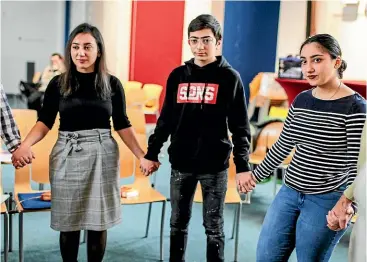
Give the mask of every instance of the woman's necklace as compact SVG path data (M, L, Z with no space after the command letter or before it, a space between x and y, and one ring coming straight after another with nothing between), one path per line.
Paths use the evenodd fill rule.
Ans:
M341 84L343 82L340 81L339 85L335 93L328 99L326 100L331 100L338 92L340 90ZM317 99L316 94L316 89L315 87L314 95Z

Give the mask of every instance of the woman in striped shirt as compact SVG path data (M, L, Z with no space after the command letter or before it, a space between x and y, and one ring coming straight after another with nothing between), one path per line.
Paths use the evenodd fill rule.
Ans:
M290 153L295 146L296 151L285 175L285 185L280 190L267 212L260 235L257 248L257 260L262 262L287 261L295 247L298 262L323 261L329 261L333 250L346 229L335 232L328 228L326 218L328 211L332 209L348 186L354 181L357 173L357 164L361 135L366 116L366 102L364 98L342 83L341 79L347 63L341 59L341 50L338 43L332 36L325 34L319 34L308 38L301 46L302 71L308 82L313 88L299 94L292 103L280 137L268 153L265 159L254 171L252 175L238 177L237 182L241 192L250 192L256 184L272 174L275 170ZM344 211L337 214L337 216L347 216Z

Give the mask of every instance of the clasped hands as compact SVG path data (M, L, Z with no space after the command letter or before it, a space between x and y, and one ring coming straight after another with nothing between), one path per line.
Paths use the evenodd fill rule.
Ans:
M157 162L149 160L145 158L141 158L140 161L140 169L142 173L146 176L148 176L157 171L160 165L160 162Z
M12 151L12 156L11 158L13 166L17 169L21 168L27 165L27 164L31 164L33 159L35 159L35 156L31 149L31 147L29 147L23 144L21 144L13 153Z
M352 201L348 199L343 195L342 196L331 211L329 211L327 217L326 215L327 222L327 226L330 230L337 231L347 228L348 224L348 223L354 214L354 210L352 206Z
M247 172L242 172L237 174L236 177L236 183L239 193L248 193L252 191L256 186L256 179L250 170Z

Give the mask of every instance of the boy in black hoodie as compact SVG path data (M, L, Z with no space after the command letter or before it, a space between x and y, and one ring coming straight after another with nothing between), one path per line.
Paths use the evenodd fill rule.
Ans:
M170 195L172 211L170 224L171 228L170 245L170 261L184 261L189 220L190 221L193 198L198 180L201 184L203 193L203 217L207 238L207 262L224 261L223 207L227 186L227 172L232 145L228 135L228 128L232 135L232 140L234 147L234 158L237 174L251 173L248 161L250 138L250 131L243 85L239 73L231 67L224 57L214 55L222 40L221 26L212 15L200 15L191 22L188 29L188 42L195 57L183 65L173 70L168 79L164 104L154 132L149 138L148 151L142 163L141 168L146 174L150 173L153 166L157 167L159 153L164 142L171 136L171 143L168 150L170 162L172 166Z

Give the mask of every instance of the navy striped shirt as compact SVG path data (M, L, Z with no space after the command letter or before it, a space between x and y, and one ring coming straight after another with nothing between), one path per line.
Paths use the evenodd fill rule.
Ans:
M345 184L350 185L354 180L357 174L357 164L362 131L366 118L366 100L357 93L335 100L321 100L314 97L311 90L307 90L297 96L291 106L281 134L278 140L269 151L265 159L254 171L254 175L259 182L273 173L273 172L291 152L295 146L296 151L286 172L285 179L285 184L301 193L314 194L330 192Z

